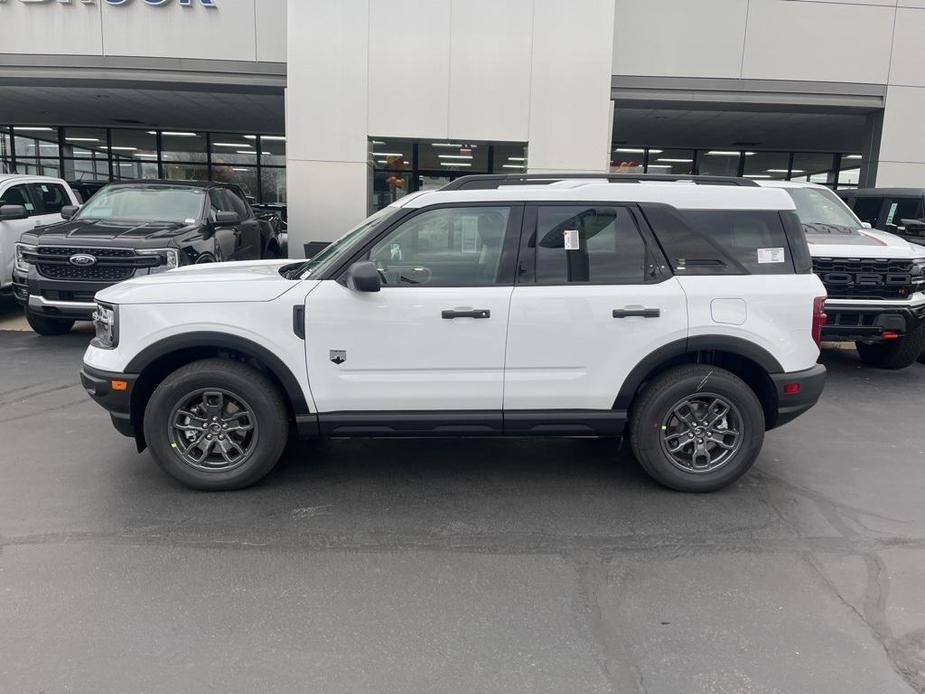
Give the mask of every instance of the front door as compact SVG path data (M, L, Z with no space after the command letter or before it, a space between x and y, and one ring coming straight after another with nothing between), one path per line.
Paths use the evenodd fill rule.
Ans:
M527 410L610 410L627 375L641 361L664 344L687 337L688 319L684 293L677 280L662 268L662 262L651 236L645 233L634 207L609 204L551 204L527 208L518 281L512 297L505 380L504 410L507 414Z
M486 411L501 414L505 342L512 286L514 235L520 232L521 206L469 206L424 209L391 229L361 257L376 262L382 283L380 292L357 292L334 279L321 282L306 299L306 337L308 368L313 395L319 412L422 411Z

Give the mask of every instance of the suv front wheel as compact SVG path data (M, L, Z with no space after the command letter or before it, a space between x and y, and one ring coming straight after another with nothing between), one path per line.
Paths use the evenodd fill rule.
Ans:
M202 490L226 490L243 488L256 483L276 465L287 443L288 431L287 410L275 386L266 375L249 365L224 359L206 359L183 366L171 374L156 388L149 401L144 414L144 434L155 460L166 472L189 487Z
M755 461L763 443L765 424L763 409L753 390L732 372L708 365L690 365L672 368L654 378L643 391L633 408L629 428L630 442L636 458L649 475L665 486L683 492L711 492L727 486L744 474Z

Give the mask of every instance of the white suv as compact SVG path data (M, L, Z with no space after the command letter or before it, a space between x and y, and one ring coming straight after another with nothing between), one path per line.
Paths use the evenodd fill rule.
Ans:
M60 211L62 207L81 204L65 180L50 177L9 174L0 174L0 291L9 291L13 289L13 274L15 246L22 234L33 229L37 226L61 221Z
M821 395L826 370L816 363L825 289L812 271L807 245L791 200L782 190L684 183L565 181L556 184L428 192L410 195L375 214L309 261L264 261L194 266L125 282L97 293L97 337L85 352L82 382L92 397L110 411L117 430L148 446L166 472L199 490L240 488L258 481L276 464L292 427L305 436L628 436L638 461L660 483L683 491L711 491L729 484L750 468L760 450L765 432L808 410Z

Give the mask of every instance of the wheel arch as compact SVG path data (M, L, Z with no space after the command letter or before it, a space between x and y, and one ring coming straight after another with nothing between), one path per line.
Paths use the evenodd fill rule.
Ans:
M743 339L729 336L695 336L666 344L648 355L633 368L625 379L612 408L629 412L638 396L649 382L656 376L674 366L695 363L710 364L726 369L741 378L755 393L764 410L766 429L774 428L778 414L778 395L770 374L781 373L785 370L778 360L765 349Z
M153 391L169 374L184 365L202 359L215 357L243 361L263 372L274 382L286 406L288 415L292 422L311 414L302 389L292 371L274 354L266 348L246 338L220 333L201 331L172 336L151 344L134 357L125 368L126 373L139 374L131 395L131 421L136 433L136 439L140 449L146 445L143 436L143 421L145 409Z

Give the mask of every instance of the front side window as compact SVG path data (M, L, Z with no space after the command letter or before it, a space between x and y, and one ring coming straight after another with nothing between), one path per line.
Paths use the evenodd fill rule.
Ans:
M591 207L562 205L538 208L536 234L528 242L535 250L536 282L542 284L587 283L602 284L640 284L645 281L646 247L631 212L625 207Z
M64 206L72 204L63 186L55 184L41 183L30 184L32 197L40 207L37 214L57 214Z
M78 217L83 221L107 220L153 222L193 223L201 218L205 194L202 189L192 187L148 186L108 186L92 198L80 211Z
M922 220L925 215L923 212L923 201L922 197L909 197L907 198L900 198L888 199L885 213L886 215L884 227L887 231L895 233L904 233L905 225L902 220Z
M504 240L511 211L509 207L475 207L435 209L422 212L401 225L373 247L369 257L379 268L383 285L388 287L411 286L482 286L495 284L498 277Z
M0 197L0 206L7 205L19 205L25 208L29 216L35 215L35 208L29 197L26 189L26 185L15 185L7 189Z

